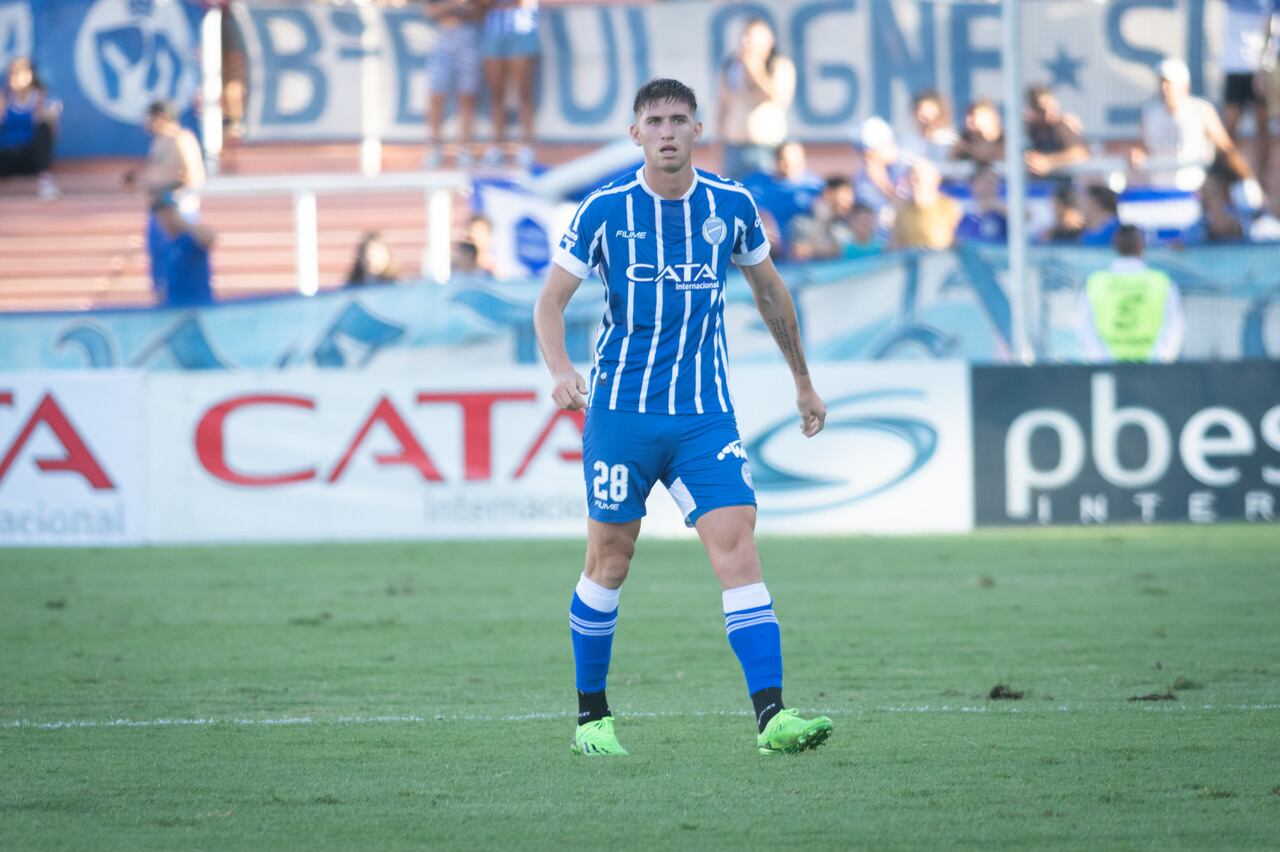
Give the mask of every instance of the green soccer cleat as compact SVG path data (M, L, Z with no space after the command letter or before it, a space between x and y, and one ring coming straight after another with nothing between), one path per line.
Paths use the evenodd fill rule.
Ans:
M575 754L594 755L629 755L618 742L614 729L614 719L611 715L577 727L571 749Z
M797 709L784 709L776 714L767 724L764 731L759 734L757 739L758 753L766 755L791 754L815 748L825 742L831 734L833 728L831 720L823 715L811 720L800 719Z

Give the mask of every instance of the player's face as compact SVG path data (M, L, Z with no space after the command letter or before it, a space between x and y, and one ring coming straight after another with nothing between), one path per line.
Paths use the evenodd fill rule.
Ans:
M642 111L631 128L632 140L643 149L646 165L670 172L677 172L689 167L694 146L701 136L702 126L695 118L687 104L668 100L650 103Z

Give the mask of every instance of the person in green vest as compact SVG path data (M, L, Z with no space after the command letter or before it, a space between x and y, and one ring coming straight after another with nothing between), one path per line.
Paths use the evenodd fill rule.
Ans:
M1169 363L1177 359L1183 341L1184 317L1178 290L1166 273L1148 267L1143 261L1144 239L1142 231L1131 225L1122 225L1117 230L1112 243L1118 255L1107 269L1092 273L1086 281L1081 300L1080 335L1086 360L1093 362L1148 362Z

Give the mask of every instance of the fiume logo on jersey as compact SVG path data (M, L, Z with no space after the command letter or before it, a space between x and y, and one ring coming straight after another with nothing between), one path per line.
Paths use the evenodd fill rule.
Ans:
M180 113L189 107L195 94L197 81L193 55L193 35L181 2L177 0L98 0L86 14L75 42L75 70L83 92L103 114L129 124L140 122L149 104L160 99L170 101Z
M705 220L702 226L701 232L704 239L708 244L717 245L724 241L727 234L727 227L725 222L717 217L713 216Z
M719 285L719 280L708 264L686 263L670 264L659 269L655 264L635 263L627 267L626 274L629 280L636 283L674 283L677 290L690 290L713 289Z

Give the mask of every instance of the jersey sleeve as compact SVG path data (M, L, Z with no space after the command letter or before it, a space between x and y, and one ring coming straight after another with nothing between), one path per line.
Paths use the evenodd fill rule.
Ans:
M749 195L744 198L742 218L735 222L735 240L731 259L737 266L753 266L762 262L770 255L771 247L762 220L754 200Z
M603 222L603 204L595 197L588 197L580 206L573 219L563 235L552 259L554 263L580 279L586 279L601 259L601 240L597 239L597 232Z

